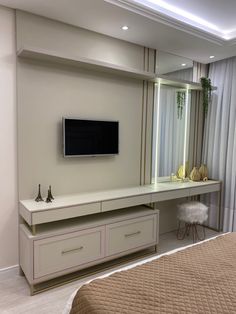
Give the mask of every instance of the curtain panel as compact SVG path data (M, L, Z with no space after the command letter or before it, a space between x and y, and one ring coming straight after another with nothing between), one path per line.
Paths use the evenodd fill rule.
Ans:
M203 160L207 165L209 169L209 176L212 178L216 178L223 181L223 195L222 199L223 217L223 231L236 231L236 87L236 57L223 60L211 64L209 70L209 77L212 81L212 85L217 86L217 90L213 92L212 98L212 102L209 107L208 114L206 118L205 125L203 147ZM211 224L215 219L215 211L210 212L209 223Z

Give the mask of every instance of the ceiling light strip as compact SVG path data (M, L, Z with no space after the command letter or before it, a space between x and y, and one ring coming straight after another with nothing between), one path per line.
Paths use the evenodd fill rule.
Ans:
M158 12L155 10L142 4L135 1L127 0L103 0L106 2L122 8L150 19L175 28L182 31L198 37L200 38L221 46L226 43L232 43L225 39L225 34L222 38L222 33L217 31L209 32L204 29L197 28L197 27L177 20L177 19L162 13Z

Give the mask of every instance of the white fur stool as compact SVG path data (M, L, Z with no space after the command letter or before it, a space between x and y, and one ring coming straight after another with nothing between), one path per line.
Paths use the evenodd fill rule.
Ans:
M208 217L208 207L205 205L199 202L195 201L191 201L191 202L184 203L180 205L178 205L178 213L177 217L179 221L179 225L177 233L177 237L180 241L184 239L186 235L189 235L191 228L192 230L193 242L198 239L199 240L204 240L205 238L205 229L203 225L203 237L200 237L198 233L197 226L198 225L202 225L204 221L206 221ZM183 233L181 235L181 222L185 222L185 228Z

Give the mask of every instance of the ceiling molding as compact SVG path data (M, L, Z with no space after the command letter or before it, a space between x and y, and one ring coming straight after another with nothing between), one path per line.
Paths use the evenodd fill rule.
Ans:
M231 46L236 43L236 38L230 39L232 40L227 40L221 37L220 33L217 35L208 32L195 27L166 15L144 5L135 2L131 0L103 0L106 2L118 6L122 8L143 16L155 21L172 27L198 37L204 39L220 46L226 46L224 45Z
M226 40L225 42L225 46L234 46L236 43L236 38L234 38L230 40Z

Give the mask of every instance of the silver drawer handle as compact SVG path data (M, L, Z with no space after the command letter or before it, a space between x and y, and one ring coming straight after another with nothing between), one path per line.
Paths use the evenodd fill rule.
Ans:
M80 251L84 248L83 247L82 245L81 247L68 250L64 250L61 252L62 256L64 254L71 253L75 252Z
M142 233L140 232L142 231L138 231L133 233L127 234L125 234L125 237L129 237L134 236Z

